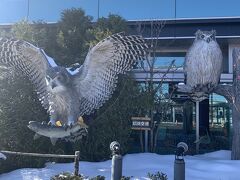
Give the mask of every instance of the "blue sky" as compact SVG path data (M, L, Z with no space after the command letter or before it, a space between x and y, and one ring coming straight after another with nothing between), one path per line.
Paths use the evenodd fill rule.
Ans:
M118 14L122 16L127 20L134 19L144 19L167 18L174 18L174 5L175 0L100 0L100 12L99 10L100 17L105 16L105 17L110 13L114 14ZM208 17L235 16L240 16L240 0L176 0L177 18ZM80 7L86 11L86 14L93 16L96 20L98 9L98 0L29 0L30 4L29 19L32 20L43 20L47 22L55 22L60 19L60 15L62 10L67 8L76 7L76 8ZM27 9L28 0L0 0L0 23L13 23L19 21L27 16Z

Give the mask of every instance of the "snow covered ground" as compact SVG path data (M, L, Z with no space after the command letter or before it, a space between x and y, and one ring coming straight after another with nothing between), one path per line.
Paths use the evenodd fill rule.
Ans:
M225 151L221 150L223 151L218 151L201 155L191 156L185 156L186 170L186 180L236 180L240 179L240 161L230 161L230 151ZM147 179L147 173L149 172L154 173L160 171L167 174L169 180L173 180L174 155L159 155L151 153L140 153L138 154L133 154L125 155L123 159L123 176L133 176L132 180L133 179L138 180L138 179L145 180ZM56 164L52 163L48 163L45 168L39 169L28 168L16 170L9 173L4 174L0 175L0 180L49 180L51 176L59 173L65 171L73 172L73 163ZM110 179L111 167L111 160L108 161L95 163L85 162L80 161L80 172L86 176L93 177L93 176L102 175L109 179Z

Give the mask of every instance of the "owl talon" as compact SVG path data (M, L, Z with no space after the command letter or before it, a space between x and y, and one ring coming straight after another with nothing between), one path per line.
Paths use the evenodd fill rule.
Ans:
M68 131L66 130L70 127L66 124L63 125L65 131Z
M46 124L49 126L54 126L54 124L50 121Z

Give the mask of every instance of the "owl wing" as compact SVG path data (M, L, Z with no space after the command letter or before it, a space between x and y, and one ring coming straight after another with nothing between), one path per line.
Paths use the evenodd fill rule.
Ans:
M76 90L77 89L80 99L80 115L87 114L91 113L94 109L97 109L102 106L105 101L109 99L115 88L117 82L118 74L123 73L130 70L133 64L140 60L145 59L147 46L144 41L140 36L126 36L122 33L118 33L111 36L101 41L89 51L87 55L84 63L79 73L75 75L74 82Z
M49 104L48 99L47 97L49 93L49 88L48 90L46 78L48 74L50 75L54 73L50 65L44 52L40 49L27 42L20 40L12 39L0 38L0 66L15 68L13 69L22 72L32 83L44 108L48 108Z

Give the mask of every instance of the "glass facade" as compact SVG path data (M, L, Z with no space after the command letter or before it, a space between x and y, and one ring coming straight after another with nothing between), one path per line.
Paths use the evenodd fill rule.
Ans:
M223 96L218 95L214 93L210 95L209 100L210 107L209 112L209 116L210 124L213 126L220 126L224 127L224 125L228 122L231 127L232 121L231 114L231 110L227 101Z
M182 52L175 52L173 53L155 53L155 55L152 54L152 57L148 59L150 60L144 60L141 65L140 63L138 66L138 68L143 68L141 67L148 68L150 65L150 67L154 67L156 69L165 69L169 67L174 60L174 66L178 68L183 67L185 56L186 53Z
M178 82L163 82L163 84L159 78L159 82L154 81L153 88L158 88L154 97L154 115L153 117L155 129L154 131L157 133L157 152L162 153L174 153L174 149L172 149L178 142L183 141L189 144L189 151L193 153L195 152L196 145L194 142L196 139L196 113L195 102L191 101L188 95L177 92L175 87ZM200 152L207 152L220 149L230 149L232 119L231 110L227 101L224 97L214 93L209 95L209 98L202 104L200 104L200 137L208 135L209 142L200 143ZM149 65L155 69L167 69L173 61L176 68L183 68L186 52L157 52L154 57L150 58L150 61L143 61L142 65L147 69ZM229 68L228 55L228 48L223 46L223 56L224 60L223 67L223 73L228 73ZM147 91L149 81L139 82L139 86L143 91ZM146 110L144 115L149 115Z
M156 60L154 66L156 68L167 68L172 64L170 63L174 60L175 61L174 64L176 67L183 67L184 59L184 57L175 57L171 56L173 57L156 57Z

